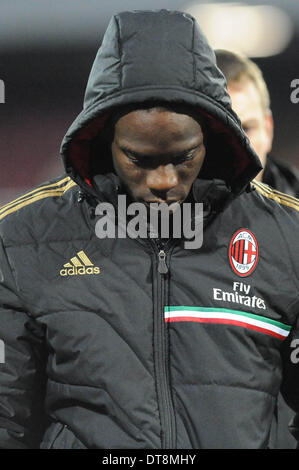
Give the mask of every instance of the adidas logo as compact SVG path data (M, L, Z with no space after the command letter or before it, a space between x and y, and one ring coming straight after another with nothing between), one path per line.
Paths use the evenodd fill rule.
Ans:
M66 263L60 271L60 275L63 276L86 275L84 274L100 274L100 268L94 266L94 265L83 251L81 251L76 254L76 256L70 259L70 262Z

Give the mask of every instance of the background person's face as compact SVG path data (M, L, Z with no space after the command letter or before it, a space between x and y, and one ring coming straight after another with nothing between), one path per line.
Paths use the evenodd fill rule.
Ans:
M112 152L114 168L133 200L148 203L154 202L171 204L175 202L183 202L189 194L192 184L201 168L203 163L206 151L203 142L203 134L200 124L189 115L174 112L157 108L152 108L148 110L136 110L125 115L118 120L115 126L114 139L112 143Z
M228 82L228 89L232 102L232 107L239 117L241 121L242 126L248 137L252 146L261 160L263 167L265 166L267 155L270 151L272 146L273 132L273 119L270 111L265 111L262 106L260 97L257 89L253 81L247 78L238 82ZM263 171L261 171L256 178L257 180L261 180Z

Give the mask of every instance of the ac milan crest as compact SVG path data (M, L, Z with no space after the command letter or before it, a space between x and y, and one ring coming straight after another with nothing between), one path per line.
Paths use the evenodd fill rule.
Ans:
M240 229L234 234L230 243L229 250L229 258L230 264L234 272L240 276L243 277L250 275L254 270L256 266L258 259L258 244L254 235L247 229Z

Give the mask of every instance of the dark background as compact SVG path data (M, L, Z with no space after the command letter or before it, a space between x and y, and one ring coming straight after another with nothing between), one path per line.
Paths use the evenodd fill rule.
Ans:
M0 206L8 202L38 184L62 173L63 169L60 161L59 150L62 138L76 116L81 111L85 88L91 66L105 30L112 15L122 10L163 8L184 10L185 2L173 0L157 1L142 0L124 2L120 0L100 1L54 0L50 1L18 0L12 1L0 0L0 78L5 82L5 103L0 105ZM293 104L290 99L291 90L290 85L292 80L299 77L299 0L270 1L263 2L246 2L279 5L289 13L294 25L294 33L292 39L286 49L278 55L262 58L253 58L262 69L270 92L275 123L275 137L272 155L299 168L299 104Z

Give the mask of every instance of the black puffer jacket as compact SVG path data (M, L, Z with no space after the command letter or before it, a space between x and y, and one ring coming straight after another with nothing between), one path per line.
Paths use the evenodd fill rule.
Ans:
M286 345L299 311L298 201L278 193L261 184L248 185L260 169L260 164L231 108L222 75L216 67L214 54L191 16L163 10L158 12L128 12L115 16L110 23L90 75L83 110L66 135L61 148L67 175L43 185L0 210L0 337L5 347L5 362L0 365L0 447L87 448L267 448L272 417L282 378L282 361L286 369L284 388L291 404L298 408L297 367L289 361ZM114 201L123 188L113 171L110 153L101 136L104 124L115 108L132 102L138 107L145 99L187 104L204 116L207 124L208 146L205 164L192 188L194 200L205 204L204 242L200 249L184 249L183 239L169 240L162 252L155 240L122 238L100 240L95 234L94 208L98 201ZM158 265L165 253L167 273L159 273Z
M263 182L268 185L280 191L295 197L299 198L299 173L298 169L288 165L284 164L283 162L273 158L272 156L268 155L267 157L265 169L263 175Z

